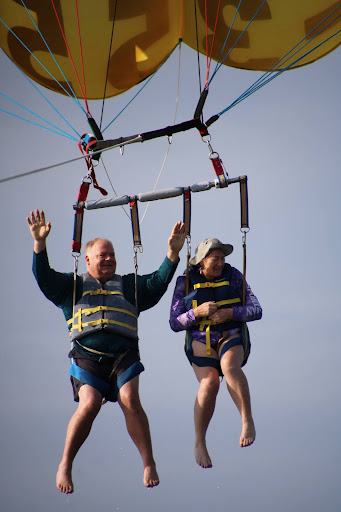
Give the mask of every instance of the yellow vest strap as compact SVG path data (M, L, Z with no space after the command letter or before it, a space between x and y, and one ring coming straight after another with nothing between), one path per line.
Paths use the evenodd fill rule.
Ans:
M239 298L232 298L234 299L229 299L221 301L219 301L216 303L220 306L231 304L240 303L241 301L241 299Z
M210 335L210 325L207 325L206 330L206 353L207 355L211 355Z
M212 288L224 286L229 286L231 282L227 281L222 281L220 282L210 282L200 283L194 284L194 289L203 288Z
M82 309L82 314L87 315L87 316L94 313L101 311L113 311L122 312L135 318L137 318L137 315L129 311L124 309L111 307L107 306L97 306L93 308Z
M89 290L84 292L82 296L88 295L122 295L123 297L123 293L119 291L111 291L103 289L98 289L96 290Z
M127 310L119 308L115 308L106 306L97 306L93 308L81 309L80 309L76 312L75 316L67 321L68 324L71 324L76 318L80 316L80 313L88 316L89 315L93 313L95 313L99 311L115 311L122 312L135 318L137 318L137 315Z
M85 327L92 326L108 324L112 324L121 326L131 330L135 332L137 332L137 328L121 322L108 319L98 319L100 320L86 322L81 324L81 329L79 329L79 325L74 326L70 329L72 330L76 329L80 330Z

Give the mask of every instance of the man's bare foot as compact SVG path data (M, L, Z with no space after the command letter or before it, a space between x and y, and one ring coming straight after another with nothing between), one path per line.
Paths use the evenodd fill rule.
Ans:
M153 487L158 485L159 483L159 478L156 470L156 466L152 466L146 466L144 469L144 473L143 482L146 487Z
M72 479L71 470L65 468L60 464L57 472L56 479L56 486L58 490L64 493L68 494L73 492L74 490Z
M256 433L254 423L252 419L250 420L252 421L245 422L243 425L242 431L240 439L240 445L241 447L245 447L250 445L254 442L256 435Z
M205 444L201 443L195 443L194 453L196 462L202 467L205 468L210 468L212 467L212 463Z

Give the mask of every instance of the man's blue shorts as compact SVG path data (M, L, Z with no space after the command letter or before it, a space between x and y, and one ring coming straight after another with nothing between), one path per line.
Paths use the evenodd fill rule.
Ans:
M79 399L78 391L83 384L87 384L98 390L107 401L116 402L118 393L121 387L139 374L144 371L144 367L140 360L139 351L131 349L117 357L101 357L89 355L82 353L75 348L69 353L69 357L73 360L69 370L71 383L73 388L74 400L78 403Z

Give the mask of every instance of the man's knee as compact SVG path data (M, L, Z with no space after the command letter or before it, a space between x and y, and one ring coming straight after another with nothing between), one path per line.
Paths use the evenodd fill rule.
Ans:
M79 405L78 407L79 411L83 411L89 415L95 417L98 413L101 407L102 403L102 395L99 391L92 387L86 384L85 384L80 387L79 392Z
M128 408L129 410L136 411L140 410L142 407L140 401L138 389L138 381L136 376L135 378L123 385L120 390L118 394L118 400L121 407Z

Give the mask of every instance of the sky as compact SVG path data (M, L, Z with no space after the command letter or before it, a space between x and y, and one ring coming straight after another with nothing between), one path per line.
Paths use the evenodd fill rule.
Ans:
M55 473L62 454L67 423L75 410L68 373L69 340L63 314L41 294L32 274L32 240L25 218L33 208L44 209L53 227L47 243L52 268L72 273L74 261L71 252L74 206L86 167L82 160L0 184L2 231L2 353L1 392L2 414L0 497L4 512L23 510L58 512L105 510L163 512L218 508L233 512L340 511L340 354L340 243L338 222L340 217L340 117L341 49L312 64L281 75L220 118L210 129L212 148L219 154L230 177L248 175L250 230L247 236L247 279L263 308L263 320L250 324L252 351L246 368L258 438L252 446L241 450L238 444L242 424L223 381L206 440L214 468L205 470L196 465L193 454L193 407L198 384L183 352L184 334L170 331L168 320L175 278L158 306L142 314L139 321L141 358L146 370L140 377L140 396L150 422L154 453L161 482L157 488L145 489L142 483L142 462L127 433L119 405L105 404L96 420L90 436L74 463L75 494L67 496L55 490ZM215 179L207 148L195 130L173 136L170 148L167 138L126 146L122 156L116 148L102 156L110 179L118 195L152 191L167 152L168 157L158 184L159 189ZM1 178L38 169L81 156L76 143L1 113ZM174 123L178 81L178 51L105 135L112 139L163 127ZM216 237L236 248L227 261L241 270L242 259L238 184L192 195L192 252L203 238ZM182 199L176 198L151 203L144 218L145 204L139 204L143 252L138 254L138 271L142 274L155 270L164 258L172 225L182 218ZM84 212L83 242L100 235L113 240L120 274L134 272L130 219L121 207ZM232 103L260 74L222 67L211 86L204 113L206 119ZM56 121L56 115L2 52L0 56L0 90L34 111ZM197 102L196 53L183 46L181 53L180 91L176 122L191 119ZM83 134L89 131L84 120L65 97L46 93ZM133 95L132 91L106 102L105 113L108 123ZM97 182L115 196L102 165L96 169ZM185 269L186 252L183 248L176 276ZM89 105L94 117L99 118L101 102ZM101 199L100 193L91 187L88 199ZM0 108L16 110L2 99ZM83 253L80 258L80 272L85 270Z

